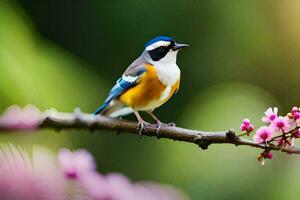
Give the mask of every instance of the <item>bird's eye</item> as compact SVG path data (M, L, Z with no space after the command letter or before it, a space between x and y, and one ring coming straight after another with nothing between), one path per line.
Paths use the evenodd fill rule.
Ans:
M165 48L162 46L160 46L159 49L163 50Z

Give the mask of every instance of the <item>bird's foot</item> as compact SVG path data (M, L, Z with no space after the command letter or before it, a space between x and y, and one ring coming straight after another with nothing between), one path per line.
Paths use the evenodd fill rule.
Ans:
M139 130L139 136L141 137L143 132L146 128L145 129L146 124L149 124L147 122L143 121L139 121L137 127L138 132Z
M167 126L176 127L176 124L173 122L168 123L166 124Z
M156 134L159 139L160 137L160 129L163 127L170 127L168 126L173 127L177 126L176 125L175 123L164 123L160 121L157 121L156 128Z
M163 123L159 121L158 121L156 125L156 135L159 139L160 137L160 130L163 125Z

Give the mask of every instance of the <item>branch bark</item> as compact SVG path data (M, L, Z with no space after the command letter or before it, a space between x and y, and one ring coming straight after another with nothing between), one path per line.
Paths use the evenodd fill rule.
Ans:
M300 148L296 147L290 148L283 148L270 144L267 146L264 144L257 144L254 142L237 136L233 130L222 131L218 132L209 132L196 130L192 130L178 127L162 126L158 135L156 132L156 125L152 124L147 124L142 135L151 136L162 138L171 139L175 141L182 141L196 144L202 149L207 149L212 144L233 144L237 146L242 145L256 148L273 150L285 152L291 154L300 154ZM74 113L64 113L51 109L52 110L45 111L43 119L41 120L37 129L53 129L57 130L66 129L87 129L93 132L97 130L109 130L118 132L125 132L138 135L139 133L138 127L136 122L125 120L115 119L103 116L94 116L90 114L82 113L79 109L75 109ZM20 131L15 129L8 129L0 125L0 130L5 131Z

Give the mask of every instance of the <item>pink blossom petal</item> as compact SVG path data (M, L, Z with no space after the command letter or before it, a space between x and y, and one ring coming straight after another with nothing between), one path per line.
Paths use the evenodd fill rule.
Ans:
M259 144L262 143L266 142L271 140L273 136L273 129L269 127L263 126L264 127L260 127L256 132L256 133L253 138L255 142Z
M43 119L43 115L41 111L36 107L32 105L28 105L24 107L22 114L22 123L25 127L32 128L36 128L39 124L42 119Z
M246 126L250 125L250 120L246 118L246 119L243 120L243 124Z
M93 157L88 151L81 149L74 152L74 159L76 162L77 168L81 171L92 171L96 169L96 165L95 161Z
M286 131L284 132L288 131L291 126L289 120L289 118L287 117L283 117L281 116L272 121L271 126L273 128L277 131Z
M26 151L20 149L12 145L5 146L0 146L0 199L7 200L15 200L19 199L26 200L65 200L64 192L63 188L65 184L60 184L62 179L59 175L61 174L59 169L54 167L52 164L56 162L55 157L51 157L49 160L45 159L48 155L48 152L39 150L41 149L35 149L34 148L33 157L35 157L35 161L33 162ZM34 156L37 150L38 150L40 155L38 157ZM37 166L37 162L41 165ZM41 167L42 163L44 167Z
M293 137L298 138L300 138L300 130L298 129L293 133Z
M264 157L268 159L272 159L273 158L273 154L269 151L270 152L265 152Z
M167 185L159 185L155 183L151 182L141 182L134 184L135 188L135 190L139 190L139 197L135 198L138 200L140 199L147 200L187 200L188 198L182 193L178 190L171 186Z
M15 105L8 107L4 113L0 118L0 122L1 126L3 126L7 128L12 128L16 127L21 123L22 115L22 109L18 106Z
M290 139L285 139L281 138L278 142L278 144L276 144L280 147L285 148L290 148L294 146L295 145L295 141L294 138Z
M96 172L92 172L87 174L81 178L80 182L85 189L88 193L89 195L95 199L100 199L98 200L107 199L113 199L114 193L114 192L108 183L105 177Z
M254 130L254 127L251 123L249 119L244 119L242 125L240 126L240 130L243 131L248 132L248 133Z
M4 113L0 118L0 125L8 129L18 129L29 130L37 128L40 123L43 119L43 115L41 111L39 109L32 105L28 105L23 109L22 109L18 106L14 105L9 107L8 107Z
M297 112L299 112L299 111L298 107L294 106L293 106L291 110L292 115L293 114Z
M167 187L156 183L147 184L137 183L133 184L129 179L122 175L113 173L105 176L95 171L95 166L93 158L88 152L81 150L72 152L66 149L62 149L59 154L58 159L48 149L38 148L34 148L33 155L29 156L26 152L14 147L8 148L4 148L0 147L0 199L7 200L19 199L26 200L64 200L68 199L89 200L151 200L182 200L186 199L178 191L171 187ZM64 177L65 170L69 170L70 168L75 170L79 174L78 178L71 181Z
M127 177L124 176L120 174L115 173L111 173L106 176L106 178L110 187L111 187L113 192L114 192L114 199L131 200L138 200L135 198L135 194L136 192L132 184Z
M277 106L276 108L275 106L272 110L272 108L268 108L265 113L265 115L266 116L262 117L262 121L266 123L270 123L277 118L278 110Z
M72 179L77 179L87 173L92 172L96 169L96 165L94 160L90 153L84 150L79 150L72 152L70 150L66 149L62 149L59 153L59 154L58 158L61 166L64 172L66 177Z

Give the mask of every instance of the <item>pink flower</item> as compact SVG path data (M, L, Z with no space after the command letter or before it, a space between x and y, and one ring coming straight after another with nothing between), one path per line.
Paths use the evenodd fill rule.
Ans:
M273 157L273 156L272 152L268 151L263 151L265 152L261 153L261 155L263 158L272 159Z
M255 142L259 144L262 143L266 142L271 140L273 136L273 131L270 127L262 126L264 127L260 127L256 132L256 133L253 138Z
M290 112L291 119L292 117L295 121L296 120L300 119L300 115L299 108L295 106L291 109L291 114Z
M132 200L137 200L141 198L136 197L139 195L138 194L130 180L126 177L120 174L114 173L110 173L112 174L109 174L104 177L107 185L109 189L110 193L110 198L108 199L113 199Z
M294 138L289 139L291 140L281 138L278 142L278 143L277 145L282 148L289 148L294 146L295 145L295 141Z
M113 199L112 196L114 192L110 186L109 186L107 181L105 177L99 173L95 172L91 173L89 173L82 177L80 181L80 182L82 185L82 186L92 198L98 200L107 199Z
M263 166L265 165L265 159L272 159L273 158L273 154L269 151L265 151L260 154L259 155L257 158L260 164Z
M290 127L289 119L288 117L284 117L280 116L278 117L274 120L272 121L271 126L273 128L275 129L273 130L280 131L284 131L284 132L288 131L291 126Z
M86 174L92 172L94 172L96 168L96 165L93 157L87 151L83 150L79 150L72 152L70 150L66 149L62 149L59 153L58 159L61 167L65 175L68 179L79 179Z
M27 200L63 200L68 199L64 190L65 184L59 169L56 164L56 157L51 155L51 153L39 147L34 147L32 155L29 156L28 152L12 145L1 145L0 150L0 194L1 200L14 200L18 199Z
M4 113L0 118L0 126L1 126L7 129L16 129L31 130L37 128L40 123L43 119L43 115L41 111L36 107L32 105L28 105L23 108L23 109L18 106L14 105L9 107L8 107Z
M58 157L49 150L42 147L34 148L31 156L25 151L12 145L0 145L0 200L15 200L19 199L26 200L64 200L68 199L93 200L139 200L143 199L148 200L156 200L160 199L169 200L186 200L187 198L179 191L171 186L167 187L156 183L150 183L146 182L140 183L133 183L126 177L120 174L114 174L102 175L95 170L95 165L93 157L86 150L79 150L72 152L66 149L61 150Z
M243 131L247 132L248 133L253 131L254 130L254 126L251 124L249 119L244 119L242 125L240 126L240 130Z
M265 113L266 117L265 115L262 119L262 121L266 123L270 123L277 118L278 109L279 108L275 107L272 109L273 108L268 108Z
M300 138L300 130L298 129L294 132L293 133L293 137L296 138Z
M299 112L299 111L298 107L294 106L293 106L291 110L292 115L293 114L297 112Z
M272 159L273 158L273 154L269 151L270 152L266 152L264 156L264 157L268 159Z
M139 199L148 200L188 200L189 198L183 193L179 191L175 188L169 185L159 185L153 182L140 182L135 184L134 183L135 190L137 190L136 194L137 192L136 200L141 200Z
M296 120L300 119L300 112L296 112L292 114L294 115L293 116L294 120Z
M153 200L161 199L170 200L181 200L185 199L183 195L178 191L170 186L173 190L169 190L165 189L160 185L155 183L150 184L161 190L153 191L149 188L147 192L145 191L142 192L137 186L141 184L137 183L133 183L126 177L120 174L112 173L107 175L103 175L99 173L95 170L95 164L93 159L91 155L87 152L83 150L79 150L72 152L66 149L62 149L59 154L59 158L60 164L67 179L73 179L74 181L78 181L79 185L93 199L98 200L110 199L131 200L138 200L142 199ZM165 198L159 198L161 197L167 197Z
M98 200L110 199L121 200L156 200L160 199L167 200L187 200L186 196L185 196L180 192L173 187L161 185L153 182L142 182L132 183L128 178L121 174L113 173L109 174L105 176L100 174L94 174L92 173L81 180L84 186L93 199Z

